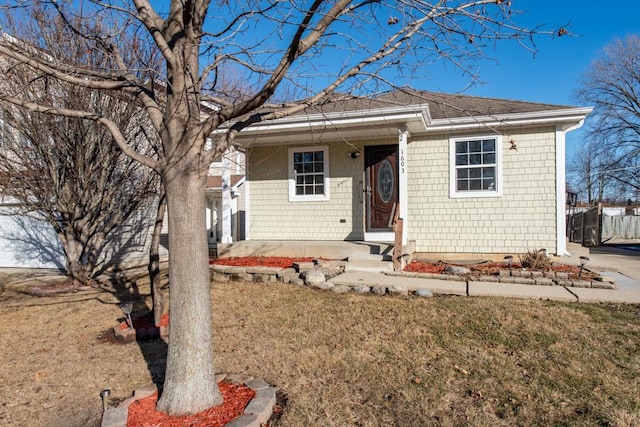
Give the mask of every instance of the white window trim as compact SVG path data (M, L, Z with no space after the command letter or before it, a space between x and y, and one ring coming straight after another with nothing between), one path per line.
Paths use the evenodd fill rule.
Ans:
M292 147L288 149L288 176L289 202L327 201L330 199L329 194L329 153L328 146L303 146L301 147ZM323 151L324 173L324 195L296 195L296 182L293 163L293 156L294 152L307 152L310 151Z
M491 198L502 197L502 189L503 185L502 174L502 135L474 135L472 136L450 138L449 143L449 152L450 156L449 160L450 182L450 198ZM492 191L485 190L473 191L457 191L456 185L455 142L464 141L483 140L482 139L496 139L496 190Z

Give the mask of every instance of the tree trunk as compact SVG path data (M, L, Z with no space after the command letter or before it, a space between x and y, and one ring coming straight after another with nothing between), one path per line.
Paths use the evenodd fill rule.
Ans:
M169 250L171 261L169 267L170 297L169 302L169 343L164 390L157 405L158 409L171 415L192 414L220 404L223 400L216 382L213 361L212 313L207 244L205 226L205 185L206 173L200 175L197 169L183 164L170 168L175 173L167 173L163 178L167 201L169 229Z
M82 286L88 284L90 276L85 265L84 266L81 259L82 253L82 245L72 237L65 236L65 240L61 240L63 242L63 249L65 253L66 265L66 272L67 278L73 282L77 286Z
M154 321L156 327L160 326L164 305L164 301L161 290L159 258L159 249L164 216L166 209L166 199L164 189L161 187L159 202L156 214L149 254L149 261L148 268L152 298L152 306Z

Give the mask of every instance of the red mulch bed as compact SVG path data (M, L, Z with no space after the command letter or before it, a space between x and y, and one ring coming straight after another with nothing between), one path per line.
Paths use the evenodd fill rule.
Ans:
M299 258L291 257L278 257L272 256L266 257L257 257L237 257L216 259L210 261L210 264L233 266L261 266L272 267L289 268L296 262L310 262L318 258L306 257Z
M185 426L198 427L222 427L242 414L247 405L255 396L255 391L243 385L221 382L219 387L224 400L222 404L193 415L177 416L173 417L156 410L156 404L158 397L157 392L146 398L135 401L129 406L127 423L127 427L181 427Z

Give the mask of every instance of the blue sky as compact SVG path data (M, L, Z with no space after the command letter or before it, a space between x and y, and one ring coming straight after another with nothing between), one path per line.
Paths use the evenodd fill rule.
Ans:
M568 28L573 35L553 38L545 36L535 39L538 50L535 56L519 47L508 43L498 44L494 52L489 52L497 61L483 61L477 64L483 84L468 88L463 94L567 105L579 105L573 95L579 84L581 76L602 48L617 38L623 38L627 35L640 32L640 0L620 0L613 2L590 0L579 1L547 0L513 0L514 9L527 11L517 21L529 27L541 24L550 29L571 22ZM468 77L452 77L451 69L433 69L428 79L424 80L422 89L450 92L461 92L469 82ZM569 134L567 144L567 158L583 140L583 133L579 130Z

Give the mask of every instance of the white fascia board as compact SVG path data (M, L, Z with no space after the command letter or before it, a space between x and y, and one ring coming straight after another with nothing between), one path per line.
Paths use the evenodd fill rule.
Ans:
M464 117L445 119L433 119L428 128L428 132L441 131L462 130L491 127L508 126L522 126L546 124L571 123L577 123L584 119L593 109L592 107L586 107L584 108L577 108L550 110L535 112L507 114L503 114L490 116Z
M430 121L429 109L424 105L416 105L414 106L408 106L356 111L350 111L322 114L302 115L292 116L275 120L265 123L253 125L243 130L242 134L277 132L288 131L306 131L313 128L340 127L358 125L370 125L376 123L403 123L407 121L412 121L419 120L426 126Z
M242 176L235 185L231 187L231 191L233 192L237 192L239 187L245 182L246 178L246 176Z

